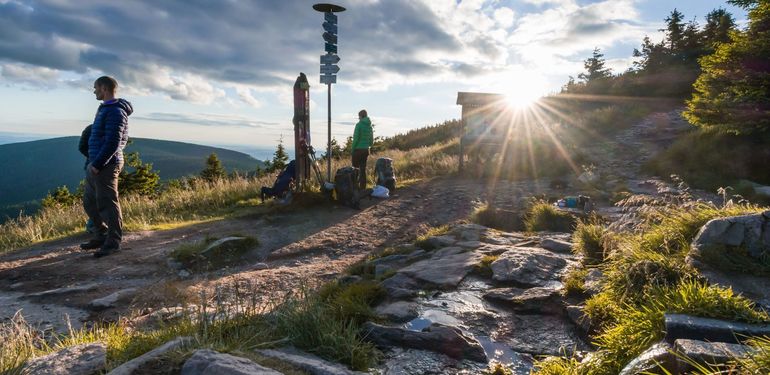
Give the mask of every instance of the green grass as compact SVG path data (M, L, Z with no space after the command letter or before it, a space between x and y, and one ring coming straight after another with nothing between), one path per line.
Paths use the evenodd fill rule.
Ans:
M429 229L422 235L421 235L415 240L414 245L420 248L427 250L434 250L435 246L429 242L430 237L439 236L446 234L450 229L450 225L441 225L443 226L433 227Z
M582 263L586 265L594 265L602 263L606 257L603 242L604 236L607 230L601 223L592 223L580 220L577 224L573 233L572 238L573 245L572 249L574 253L582 256Z
M588 273L588 270L584 268L576 268L578 267L570 269L568 273L564 275L562 281L564 285L564 289L563 291L564 295L582 295L585 291L585 279Z
M539 200L533 203L528 210L525 216L524 223L526 230L534 232L539 231L572 232L576 224L576 219L568 213L559 210L554 206L546 201Z
M474 265L473 272L481 276L487 277L491 277L493 274L493 272L490 265L500 257L497 255L484 255L478 264Z

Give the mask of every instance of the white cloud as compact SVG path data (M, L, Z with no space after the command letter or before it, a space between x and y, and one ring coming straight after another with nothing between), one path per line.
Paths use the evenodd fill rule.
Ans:
M59 71L51 68L35 66L26 64L4 64L0 66L0 75L2 79L11 83L19 83L42 88L47 88L52 87L52 82L56 82L60 76Z
M497 23L500 27L507 28L512 26L514 21L514 12L512 9L505 7L500 7L494 11L494 18Z
M252 95L251 91L248 87L240 86L235 87L236 92L241 100L243 102L253 107L258 108L262 106L260 102Z

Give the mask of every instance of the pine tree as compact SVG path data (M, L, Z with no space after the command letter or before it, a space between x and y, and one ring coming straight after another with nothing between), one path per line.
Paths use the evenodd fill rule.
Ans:
M706 17L707 22L702 33L703 34L704 42L709 48L715 49L717 44L726 43L730 41L730 33L735 30L736 25L734 19L731 14L724 9L720 8L711 11Z
M281 136L275 152L270 166L272 172L280 171L284 169L288 163L289 157L284 148L283 143L282 136Z
M206 161L206 167L200 173L200 177L206 181L210 182L214 182L218 180L226 178L226 172L216 154L217 153L211 153L208 157Z
M159 186L160 176L158 172L152 169L152 163L143 163L138 152L133 152L126 155L126 168L120 173L118 186L121 195L154 195L157 191ZM130 173L129 168L133 170Z
M611 69L605 67L605 60L603 55L597 46L593 51L592 56L584 61L584 66L587 73L579 73L578 78L589 84L595 81L611 77Z
M745 32L735 33L732 42L719 45L715 53L701 59L702 73L694 84L695 92L688 102L688 109L684 114L691 123L704 128L713 128L725 133L740 134L749 134L766 133L770 128L770 47L770 2L755 0L734 0L730 2L749 8L749 25Z
M684 39L685 25L683 21L684 15L675 8L665 20L667 25L665 29L660 30L666 32L665 42L669 50L673 52L679 51L682 43Z

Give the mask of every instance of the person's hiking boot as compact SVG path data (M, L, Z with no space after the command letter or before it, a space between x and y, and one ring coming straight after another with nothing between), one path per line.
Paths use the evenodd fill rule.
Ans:
M87 242L83 243L80 244L80 248L84 250L91 250L100 248L104 245L105 241L104 239L92 239Z
M105 243L93 254L95 258L99 258L116 253L120 250L120 245L116 243Z

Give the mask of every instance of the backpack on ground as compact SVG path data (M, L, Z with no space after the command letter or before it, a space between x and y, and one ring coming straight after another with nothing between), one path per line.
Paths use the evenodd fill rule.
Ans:
M334 189L336 200L343 205L355 208L359 208L359 204L358 177L359 169L350 166L346 166L337 170L334 179Z
M281 172L277 177L272 187L261 187L261 199L264 203L265 198L268 197L283 198L289 190L292 182L294 181L296 166L295 160L291 160L289 163Z
M378 158L375 164L376 184L382 186L386 187L390 192L394 192L396 185L396 180L392 164L392 159L382 157L384 158Z

